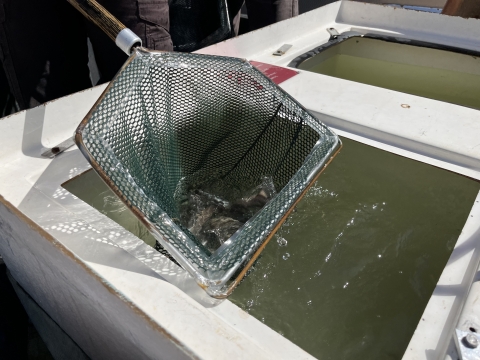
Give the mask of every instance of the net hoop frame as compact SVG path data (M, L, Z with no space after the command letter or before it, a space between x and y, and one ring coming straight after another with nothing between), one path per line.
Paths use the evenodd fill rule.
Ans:
M76 144L93 169L113 192L138 219L142 222L155 238L181 265L212 298L223 299L229 296L258 258L263 250L309 189L340 151L342 147L342 143L338 136L332 132L336 138L336 145L332 148L329 156L310 173L308 183L301 192L294 200L289 208L275 224L271 231L251 253L247 259L228 271L221 281L213 281L200 275L193 265L158 231L155 224L150 221L145 214L132 203L116 185L89 151L83 140L83 132L95 112L115 84L117 79L139 54L155 54L169 53L164 51L151 50L143 48L137 48L126 61L92 107L76 129L74 138ZM290 98L300 108L309 113L306 109L270 79L254 67L245 59L236 58L251 67L267 80L279 91ZM218 58L225 58L219 55Z

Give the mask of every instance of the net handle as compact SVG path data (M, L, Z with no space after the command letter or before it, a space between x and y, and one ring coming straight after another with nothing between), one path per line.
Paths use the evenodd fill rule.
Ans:
M88 19L96 25L115 42L118 47L128 55L132 53L135 48L142 45L140 38L123 24L95 0L66 0L72 5Z

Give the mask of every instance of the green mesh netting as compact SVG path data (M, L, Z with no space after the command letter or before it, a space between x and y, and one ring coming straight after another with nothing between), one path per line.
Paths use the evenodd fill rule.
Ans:
M221 293L229 279L253 254L266 238L339 145L337 136L261 73L244 60L214 56L174 53L152 53L137 51L130 63L116 78L88 120L76 132L82 137L78 144L87 157L93 159L116 187L115 191L131 205L138 208L152 228L152 233L163 247L212 294ZM233 236L217 249L208 248L197 239L182 220L182 207L189 191L205 191L228 202L265 182L268 178L276 192Z

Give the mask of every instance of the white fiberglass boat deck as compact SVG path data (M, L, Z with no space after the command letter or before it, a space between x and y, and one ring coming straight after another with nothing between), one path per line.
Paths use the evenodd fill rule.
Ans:
M227 300L218 301L208 297L188 274L123 228L65 190L61 184L90 168L77 148L73 147L52 159L41 157L42 153L68 138L105 88L100 86L0 120L0 195L0 251L14 278L61 327L93 358L198 358L213 359L238 358L307 359L311 356ZM341 135L394 153L439 167L480 180L480 111L469 108L299 70L299 74L282 83L281 87ZM355 2L337 2L298 17L205 49L201 53L235 56L284 67L297 56L327 41L331 35L325 29L334 27L339 33L350 31L381 34L480 51L480 20L457 18ZM469 293L480 258L480 195L476 200L455 248L404 356L405 360L442 358L455 351L452 340L456 328L466 330L480 322L475 300L479 290L476 282ZM284 44L292 44L291 48L282 56L271 55Z

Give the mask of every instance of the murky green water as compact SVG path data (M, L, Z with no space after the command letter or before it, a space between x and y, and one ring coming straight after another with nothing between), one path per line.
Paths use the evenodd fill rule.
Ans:
M297 209L267 246L250 275L239 285L229 299L319 359L401 359L444 266L456 242L480 187L479 183L465 177L358 143L344 138L344 147L300 203Z
M376 39L354 37L332 47L302 63L299 68L322 74L429 98L475 108L480 110L480 58L441 50L388 42Z
M232 294L229 299L319 359L397 359L401 358L465 222L476 195L480 189L479 183L465 177L358 143L344 138L344 148L309 191L293 213L264 251L251 272ZM153 240L143 227L114 196L94 172L91 171L64 184L65 188L148 242Z

